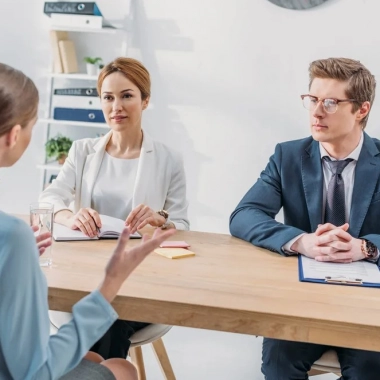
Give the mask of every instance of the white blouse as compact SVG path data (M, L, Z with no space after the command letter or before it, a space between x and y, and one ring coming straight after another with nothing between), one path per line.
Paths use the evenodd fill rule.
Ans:
M124 159L112 157L105 151L98 175L94 184L91 202L91 207L99 213L121 219L125 220L128 216L132 209L133 194L138 166L139 162L139 158L133 159Z

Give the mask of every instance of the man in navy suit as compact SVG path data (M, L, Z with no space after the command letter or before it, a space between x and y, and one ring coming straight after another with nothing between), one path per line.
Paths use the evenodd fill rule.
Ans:
M377 266L380 244L380 141L369 137L364 131L375 95L376 82L373 75L360 62L342 58L331 58L312 62L309 68L309 93L301 96L305 107L309 110L311 137L278 144L272 157L258 180L242 199L230 217L230 230L232 235L286 256L302 254L318 261L327 261L345 263L366 259ZM342 370L342 380L380 380L380 353L367 351L264 338L262 371L267 380L283 380L306 379L311 366L326 351L332 348L337 352ZM275 217L282 207L284 214L284 223L276 222Z

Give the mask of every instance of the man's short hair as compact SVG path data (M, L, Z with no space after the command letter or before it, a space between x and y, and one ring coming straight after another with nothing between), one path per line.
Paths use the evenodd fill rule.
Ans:
M347 98L357 100L353 103L352 112L356 112L364 102L369 101L372 107L375 97L376 82L375 78L367 68L359 61L346 58L330 58L313 61L309 67L309 90L312 83L315 78L330 79L335 79L341 81L347 81L348 85L346 91ZM359 122L364 130L368 120L369 113Z

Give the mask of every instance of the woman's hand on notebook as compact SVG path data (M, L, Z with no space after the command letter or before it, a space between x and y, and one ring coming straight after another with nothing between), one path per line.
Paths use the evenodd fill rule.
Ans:
M101 219L97 211L91 208L81 208L75 215L69 210L63 210L57 213L55 217L55 222L64 225L69 228L75 230L79 230L87 236L92 237L90 238L97 236L99 231L102 225Z
M142 261L157 247L175 233L174 229L164 231L159 229L156 229L151 239L148 235L144 235L140 244L128 249L127 246L129 240L130 232L130 228L125 228L119 239L116 247L106 267L105 277L99 288L99 290L108 301L112 302L123 283Z
M161 227L166 223L166 219L148 206L143 204L141 204L132 210L125 221L125 225L130 228L130 233L134 233L148 224L154 227Z

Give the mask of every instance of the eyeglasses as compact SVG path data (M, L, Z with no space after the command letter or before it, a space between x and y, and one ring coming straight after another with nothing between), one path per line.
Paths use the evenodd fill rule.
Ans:
M357 100L353 99L344 99L328 98L322 99L311 95L305 94L307 95L301 95L301 100L302 98L304 107L308 110L313 110L317 107L319 102L321 102L325 111L328 113L332 114L336 112L338 108L338 104L344 102L357 102Z

